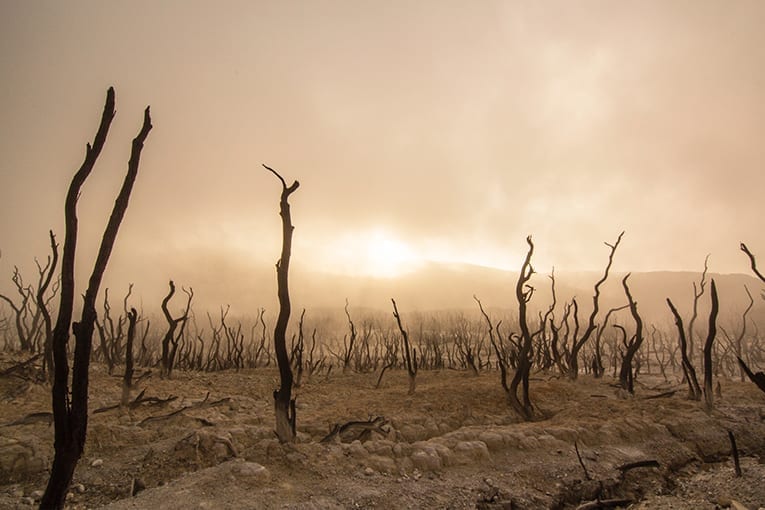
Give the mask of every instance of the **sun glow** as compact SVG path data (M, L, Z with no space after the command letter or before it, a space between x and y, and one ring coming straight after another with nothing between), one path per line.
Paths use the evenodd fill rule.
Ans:
M357 277L394 278L416 272L431 263L457 265L465 264L505 270L519 267L522 258L509 254L507 248L501 249L488 243L474 242L470 244L456 245L452 242L441 239L423 239L412 241L403 239L390 229L383 227L375 227L367 229L347 231L330 236L324 236L308 240L304 248L312 254L310 265L314 270Z
M331 242L323 245L321 252L324 267L333 272L338 272L355 276L369 276L379 278L391 278L403 275L417 269L424 261L423 257L410 245L383 228L374 228L366 231L347 233L337 237Z

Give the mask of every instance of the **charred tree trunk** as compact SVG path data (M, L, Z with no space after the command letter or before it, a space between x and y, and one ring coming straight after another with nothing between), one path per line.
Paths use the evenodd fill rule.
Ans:
M183 292L187 294L187 302L185 310L182 316L177 319L173 318L168 308L168 303L175 293L176 288L172 279L169 283L169 294L162 300L161 307L164 316L168 324L168 329L162 341L162 347L160 376L163 378L170 378L172 374L179 341L184 331L185 325L188 319L194 294L192 289L187 290L182 287ZM180 326L180 331L176 334L177 327Z
M135 308L131 308L127 314L128 324L127 338L126 343L125 370L123 379L121 405L124 406L128 404L130 397L130 393L133 384L132 379L134 371L133 347L135 335L138 314Z
M40 310L43 316L45 333L45 337L43 349L44 354L43 363L43 374L46 375L49 381L53 382L53 358L52 343L53 331L52 322L45 298L45 293L51 282L52 277L56 269L59 255L58 248L52 229L49 233L51 245L52 257L47 274L42 284L38 289L37 298L38 309Z
M710 287L711 299L711 307L709 319L709 327L703 353L704 359L704 388L705 404L708 410L714 408L714 397L712 385L712 378L713 374L712 369L712 351L713 345L716 335L716 323L719 307L718 296L714 279L712 279Z
M631 314L636 324L636 331L634 337L627 345L625 354L623 359L619 377L621 387L630 393L634 393L634 384L633 377L632 362L643 341L643 323L637 309L637 304L634 300L630 292L627 282L630 274L627 274L622 281L623 287L628 300Z
M410 395L414 394L416 387L416 377L418 370L418 366L417 353L416 349L412 348L409 339L408 333L404 328L402 324L395 300L391 299L393 305L395 318L403 339L404 347L404 359L408 373L409 385L408 394Z
M687 342L682 319L671 300L667 297L667 302L674 317L678 331L681 356L681 363L685 377L689 386L689 398L693 400L700 400L701 396L701 390L694 366L689 358L687 348Z
M519 324L521 331L518 354L518 362L514 376L509 385L508 398L512 408L525 420L531 420L533 416L533 407L530 400L529 391L529 381L532 359L532 339L527 320L527 305L533 294L534 288L527 284L534 271L530 263L534 248L531 236L528 236L526 240L529 247L527 254L522 266L516 286L516 296L519 306ZM522 401L518 397L518 385L522 383Z
M750 261L750 265L753 272L762 282L765 282L765 276L758 270L755 256L748 248L744 243L741 243L740 246L741 251L745 253L748 257Z
M699 301L705 292L706 286L706 278L708 270L708 265L709 255L705 256L704 268L699 283L693 282L693 290L694 296L692 314L688 324L687 342L688 344L688 356L691 361L694 359L695 349L695 330L694 328L695 322L698 316L698 305Z
M86 438L88 411L89 364L96 313L95 301L120 225L125 213L137 174L142 148L152 126L148 106L144 113L143 125L138 135L133 141L127 173L105 230L85 295L81 320L75 323L71 322L74 297L74 267L78 220L76 206L81 187L91 172L105 142L111 122L114 116L114 91L111 87L107 93L107 97L100 125L91 148L88 143L85 160L71 182L65 203L65 239L62 260L62 270L61 299L59 313L53 335L54 380L52 391L52 403L55 431L54 447L55 452L49 481L40 503L41 508L63 508L67 491L72 479L76 465L83 451ZM74 360L72 374L71 401L69 394L69 370L67 356L67 346L70 324L75 336Z
M593 303L593 308L589 318L588 324L581 338L577 339L575 335L569 358L568 367L568 374L571 379L577 379L579 370L578 367L578 356L581 349L586 343L596 328L596 321L599 310L600 287L608 278L614 255L625 232L621 232L614 244L605 243L610 249L608 261L602 277L594 286ZM575 313L576 320L579 313Z
M351 318L348 308L349 304L347 298L344 310L349 324L350 334L349 340L347 345L344 345L344 351L342 359L343 363L343 373L346 373L349 367L351 358L353 354L355 341L357 336L357 332L354 324Z
M286 333L291 311L288 282L292 237L294 227L291 222L289 196L299 188L299 182L295 180L289 188L279 173L264 164L263 167L274 174L281 181L282 189L280 200L280 214L282 222L282 247L281 256L276 265L277 274L278 296L280 308L274 331L274 346L280 374L280 388L274 391L276 434L280 442L285 443L295 442L296 430L295 401L292 397L293 376L289 357L286 345Z

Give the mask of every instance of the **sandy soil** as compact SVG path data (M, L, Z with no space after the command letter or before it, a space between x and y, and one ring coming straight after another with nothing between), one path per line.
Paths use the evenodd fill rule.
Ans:
M386 372L381 389L374 389L378 374L336 373L315 375L297 390L298 443L280 446L273 433L272 391L277 385L277 372L270 369L215 373L176 373L171 381L152 376L140 385L147 397L178 397L169 403L94 413L96 409L119 402L121 381L97 365L92 368L90 429L85 454L78 466L68 503L69 508L137 509L141 508L200 509L483 508L573 508L598 499L624 499L623 507L697 509L765 507L765 395L752 384L720 380L722 393L713 411L706 413L700 403L686 400L684 387L642 375L635 397L616 390L611 379L595 380L584 376L574 383L539 373L532 382L532 398L537 406L538 421L522 424L507 407L496 373L471 374L457 371L420 372L415 395L408 397L406 372ZM49 411L49 388L13 376L0 378L0 483L0 508L31 507L44 488L52 452L53 429L44 415L31 423L13 424L32 414ZM384 417L382 427L356 441L353 434L322 444L332 425ZM742 458L742 477L735 477L727 430L734 432ZM624 464L655 459L659 466L620 469ZM669 398L645 399L671 389L679 390ZM576 443L587 473L577 460ZM134 498L130 492L145 485Z

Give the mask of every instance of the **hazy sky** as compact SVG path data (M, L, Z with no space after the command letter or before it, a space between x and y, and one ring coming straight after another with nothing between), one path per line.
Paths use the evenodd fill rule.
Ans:
M247 280L247 269L271 271L279 252L278 181L259 166L265 162L302 186L292 197L295 232L293 259L296 268L388 275L426 259L518 268L528 234L534 235L539 270L601 268L608 252L601 243L627 231L616 265L617 270L699 269L708 252L715 272L749 272L737 243L745 241L765 259L762 223L765 151L765 2L755 1L515 2L423 0L413 1L44 1L0 0L0 278L7 281L14 263L28 267L34 255L45 257L49 227L63 240L63 203L66 189L96 129L108 85L116 88L117 114L104 152L79 202L83 248L92 247L102 231L127 164L131 140L139 130L144 106L151 104L154 127L145 146L138 180L108 273L115 284L149 277L160 289L181 267L208 280ZM84 249L79 268L89 269L93 254Z

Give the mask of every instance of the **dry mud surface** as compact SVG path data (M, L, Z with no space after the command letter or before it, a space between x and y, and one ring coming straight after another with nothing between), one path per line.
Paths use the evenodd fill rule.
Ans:
M522 424L508 408L496 373L488 372L476 376L460 371L420 372L415 395L408 396L406 372L387 371L380 389L374 389L378 374L334 373L312 377L297 390L298 443L280 446L273 433L272 391L277 387L278 374L273 368L217 373L175 373L172 380L161 380L156 374L140 384L147 397L178 398L161 405L142 404L130 410L93 411L120 401L120 379L96 364L91 375L91 413L86 451L78 465L67 508L150 509L335 509L358 508L466 509L574 508L598 499L623 499L622 508L716 509L765 507L765 395L752 384L723 380L714 412L705 412L700 403L686 400L683 386L642 375L634 398L616 390L611 379L597 380L584 376L573 382L537 373L530 390L540 419ZM0 387L0 508L30 508L46 484L54 432L45 417L23 419L31 414L49 411L49 387L3 376ZM381 430L362 440L321 442L333 425L380 416L387 420ZM727 431L733 431L741 453L742 477L735 476ZM621 470L620 465L647 460L657 460L658 466ZM672 397L645 399L671 389L679 389ZM587 475L577 459L574 443L578 446ZM136 484L147 488L130 497ZM3 358L1 369L13 362Z

